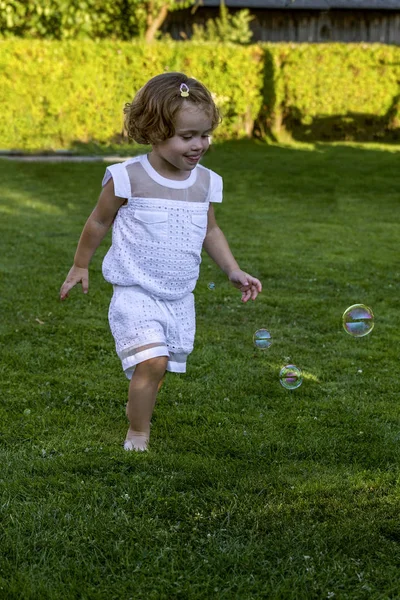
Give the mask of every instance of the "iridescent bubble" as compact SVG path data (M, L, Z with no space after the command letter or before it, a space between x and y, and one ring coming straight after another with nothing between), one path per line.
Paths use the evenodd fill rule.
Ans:
M210 290L214 290L215 288L215 284L214 282L210 282L209 284L208 282L208 289Z
M253 337L253 341L255 346L259 349L263 350L267 349L271 346L272 342L271 335L269 331L265 329L260 329L255 332L255 333Z
M374 326L374 316L372 310L367 306L363 304L355 304L346 309L342 318L344 330L353 337L362 337L369 334L372 330Z
M279 376L281 385L286 389L291 390L296 389L301 386L303 380L302 377L302 372L299 368L294 365L285 365L281 370Z

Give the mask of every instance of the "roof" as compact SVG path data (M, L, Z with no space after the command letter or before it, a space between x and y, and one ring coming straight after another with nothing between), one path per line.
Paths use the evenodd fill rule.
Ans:
M400 11L400 0L225 0L227 7L240 7L259 8L274 9L327 10L331 9L370 10L395 10ZM205 6L220 6L220 0L200 0L199 4Z

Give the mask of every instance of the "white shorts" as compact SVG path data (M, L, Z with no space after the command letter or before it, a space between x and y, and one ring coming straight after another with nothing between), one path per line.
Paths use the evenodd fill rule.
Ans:
M167 371L182 373L186 372L186 364L187 356L192 352L195 333L195 316L194 297L192 293L179 300L162 300L151 295L139 286L115 286L109 309L109 323L115 341L117 354L121 360L123 369L128 379L131 379L136 365L149 359L161 356L168 356Z

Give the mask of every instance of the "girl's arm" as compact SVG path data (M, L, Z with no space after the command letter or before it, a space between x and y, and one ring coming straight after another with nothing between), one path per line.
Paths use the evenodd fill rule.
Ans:
M111 178L104 187L101 193L96 206L86 222L80 237L74 259L74 263L69 272L65 281L60 290L60 299L63 300L67 298L70 290L78 283L82 282L82 289L84 293L88 293L88 270L89 264L96 250L107 233L120 207L126 200L115 196L113 180Z
M242 301L246 302L251 298L253 301L262 290L262 285L260 281L247 273L241 270L231 251L228 243L222 231L219 227L216 221L213 207L211 203L208 212L208 218L207 233L203 245L204 248L208 254L227 275L229 279L242 293Z

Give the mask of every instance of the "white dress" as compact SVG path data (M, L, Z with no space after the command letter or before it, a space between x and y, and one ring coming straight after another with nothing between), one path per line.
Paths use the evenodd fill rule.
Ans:
M112 177L116 196L127 199L127 203L121 206L114 221L112 231L112 244L103 261L103 275L115 288L109 311L109 321L116 345L116 349L127 377L131 377L136 364L153 357L168 356L167 371L185 372L187 355L192 351L195 331L195 318L193 293L199 274L202 247L207 229L207 216L210 202L222 202L222 180L220 176L200 165L191 171L189 178L183 181L170 180L159 175L151 165L146 154L108 167L103 180L103 186Z

